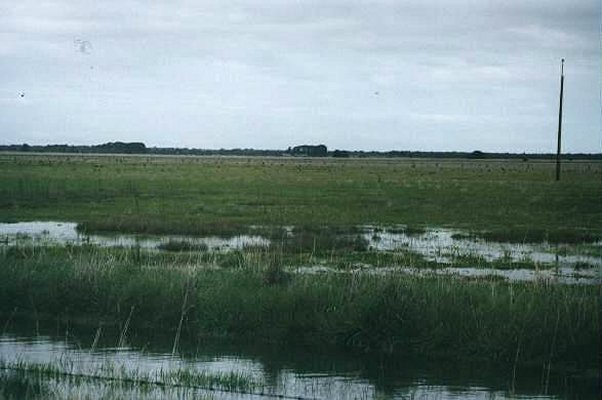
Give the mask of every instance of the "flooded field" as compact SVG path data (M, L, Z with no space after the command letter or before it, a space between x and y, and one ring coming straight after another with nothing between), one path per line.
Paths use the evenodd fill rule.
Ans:
M602 250L599 160L565 160L561 182L554 181L552 160L424 159L319 159L248 157L182 157L7 154L0 156L0 343L0 399L99 398L232 398L411 399L597 398L599 321Z
M410 265L382 266L376 269L370 264L358 262L343 270L324 262L317 264L289 265L288 270L298 273L369 273L376 274L397 273L427 275L447 275L459 277L483 277L504 279L512 281L540 281L548 283L583 284L599 283L602 266L602 241L585 245L538 243L508 243L487 241L458 230L438 228L430 228L415 232L408 231L404 226L387 227L375 226L361 226L353 229L359 233L337 233L340 237L359 242L365 247L365 251L394 254L407 252L419 255L435 267L429 268L415 268ZM259 234L235 235L231 237L170 235L112 234L84 234L79 232L76 223L64 222L37 222L0 223L0 246L55 245L89 245L103 247L141 248L150 251L175 251L228 252L237 250L269 248L274 240ZM294 226L282 227L283 235L290 238L300 234ZM262 227L250 227L252 231Z
M575 246L568 244L559 244L541 243L537 244L525 243L509 243L490 241L468 234L459 230L438 228L428 229L415 233L408 233L403 231L403 227L392 228L372 227L366 227L365 239L369 241L371 248L383 251L389 251L401 249L407 249L417 252L430 260L440 263L451 263L455 259L465 257L477 257L487 261L493 261L502 259L510 262L531 261L542 264L557 264L565 266L581 263L602 266L602 242L596 242L591 246L590 253L597 253L596 255L580 254L578 248L574 250L577 254L568 254Z
M248 246L267 247L271 242L267 239L259 236L241 235L228 238L214 237L197 237L177 235L160 236L156 235L116 234L105 235L95 234L83 234L78 231L76 223L64 222L35 221L37 222L0 223L0 241L5 245L79 245L88 244L103 247L138 247L148 250L161 249L170 243L187 243L193 248L201 245L203 250L218 251L227 251L235 249L241 249Z
M383 276L390 274L405 274L424 277L443 276L454 278L477 279L498 279L513 282L537 282L547 284L588 284L592 285L600 283L601 275L599 269L592 269L576 271L574 268L564 267L553 269L534 270L530 269L500 269L475 267L471 268L465 267L416 268L398 267L381 267L376 269L369 266L359 266L355 268L343 270L321 265L293 267L289 270L296 273L313 274L367 274Z
M189 342L176 354L171 353L169 339L149 342L142 337L133 337L130 343L123 343L117 348L120 333L100 330L83 333L64 325L57 325L55 329L35 332L31 326L27 329L13 326L0 336L0 359L4 366L51 365L68 373L61 377L37 374L39 395L30 395L32 399L51 397L70 398L75 395L92 399L111 397L164 398L205 398L244 399L285 398L308 399L417 399L427 398L448 399L505 399L510 398L533 399L557 399L576 395L580 398L595 398L595 379L564 375L545 376L545 370L520 369L520 378L513 379L511 368L497 368L492 365L467 366L460 370L447 363L434 363L423 360L382 358L333 352L310 347L259 347L237 342L211 341ZM237 376L241 383L236 387L224 388L224 384L215 383L203 385L142 385L119 383L119 377L153 377L159 381L175 371L219 377ZM16 381L33 378L15 368L0 370L0 379ZM19 384L2 388L5 396L18 396Z

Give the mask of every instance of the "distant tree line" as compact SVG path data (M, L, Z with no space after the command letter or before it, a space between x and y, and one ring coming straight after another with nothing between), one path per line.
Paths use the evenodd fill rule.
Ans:
M287 153L294 156L302 156L319 157L323 157L328 155L328 151L326 146L322 144L318 145L301 145L287 148Z
M285 151L281 150L254 149L248 148L222 149L207 149L185 148L169 148L151 147L153 148L147 148L147 154L174 155L197 155L202 156L219 155L242 156L271 156L275 157L282 156Z
M27 144L2 146L0 144L0 151L36 152L51 153L94 153L117 154L147 154L147 149L144 143L140 142L109 142L104 144L87 146L85 145L77 145L57 144L40 146L42 145L31 145Z
M250 148L220 149L211 149L156 147L147 147L143 142L110 142L104 144L87 146L81 145L56 144L50 145L31 145L27 144L7 145L0 145L0 151L9 152L65 153L96 154L141 154L174 155L195 155L206 156L213 155L236 156L262 156L283 157L290 156L352 158L429 158L452 159L456 158L481 159L549 159L554 158L556 154L546 153L493 153L476 150L471 152L455 152L401 151L396 150L390 151L353 151L336 149L330 152L325 145L302 145L291 147L285 150L254 149ZM602 160L602 153L572 153L563 155L563 159Z

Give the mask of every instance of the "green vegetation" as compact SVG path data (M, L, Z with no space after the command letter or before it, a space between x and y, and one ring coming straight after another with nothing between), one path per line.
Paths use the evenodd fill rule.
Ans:
M11 362L0 360L0 398L38 398L51 397L52 392L44 382L52 381L65 382L72 386L96 384L100 383L121 391L132 388L149 390L155 388L159 388L163 390L180 388L189 389L202 389L212 391L223 391L250 394L254 391L262 388L263 384L244 374L232 372L228 373L210 372L182 368L166 371L160 370L153 373L132 369L118 368L111 364L102 365L91 371L83 371L74 369L74 363L63 360L53 363L35 363L19 361Z
M51 398L51 392L45 383L39 376L35 376L31 374L19 373L12 371L0 370L0 399L5 400L29 400L46 399Z
M559 228L554 230L536 229L502 229L495 231L487 231L476 235L488 241L499 242L524 243L537 243L541 242L571 244L577 244L600 241L602 237L600 231L590 231L583 229L577 229Z
M599 289L593 285L551 285L544 282L509 283L496 276L462 278L436 275L434 269L443 266L409 247L391 251L374 251L365 235L373 231L373 242L386 239L387 232L419 237L432 225L465 230L458 238L519 242L559 242L558 254L599 255L602 226L602 204L599 200L602 166L599 161L566 162L562 182L553 181L554 165L542 161L369 159L205 158L200 157L1 155L0 160L0 221L53 220L77 222L82 233L104 232L233 236L243 234L260 235L270 240L270 246L250 246L231 251L212 251L199 239L177 236L158 245L158 251L130 248L100 248L92 245L44 247L2 244L0 248L0 319L5 327L12 318L61 321L93 327L110 326L120 332L119 346L134 332L159 331L173 338L173 354L183 339L217 338L242 341L323 346L370 353L470 361L491 360L500 365L530 364L547 371L560 366L582 371L596 367L599 336ZM546 268L527 256L518 261L508 254L491 261L479 254L451 248L437 254L451 261L450 267L515 268ZM380 267L403 267L427 269L423 277L393 272L396 268L357 272ZM232 376L214 384L242 388L250 382ZM590 260L584 259L575 272L591 276ZM26 381L10 381L28 390ZM320 268L332 272L315 275Z
M271 237L276 242L276 246L280 246L282 250L288 253L311 252L314 254L322 254L334 251L346 253L351 252L363 252L368 250L368 241L358 234L357 229L353 227L346 228L327 226L303 226L294 228L290 235L284 235L280 237Z
M253 253L245 254L238 265L228 269L217 269L202 262L206 254L182 253L162 254L123 249L100 249L89 247L55 248L13 248L0 251L0 310L7 321L14 312L38 319L60 319L96 325L100 322L121 327L124 332L151 327L174 335L174 348L180 331L193 337L226 337L254 341L332 345L361 351L396 354L419 354L423 357L480 360L493 360L499 363L517 363L588 368L596 366L599 335L599 305L598 288L594 286L547 285L540 283L505 283L495 279L469 280L389 274L384 277L365 274L326 274L318 277L308 274L291 274L282 270L278 254L270 253L271 263Z
M386 231L389 233L395 234L396 233L405 234L409 236L418 236L426 233L426 229L424 227L418 226L406 226L408 227L396 228L388 228Z
M208 250L208 246L203 243L193 243L188 241L182 240L174 240L172 239L164 243L159 244L157 247L158 249L168 251L174 252L189 251L195 251L202 252Z
M0 221L59 220L79 222L85 231L234 235L247 231L249 225L278 226L327 226L343 229L362 224L405 224L418 234L423 226L445 226L483 232L487 238L514 241L590 241L600 237L602 229L602 204L600 200L602 164L598 161L565 162L562 181L554 182L554 164L543 161L368 159L219 158L139 156L18 155L2 154L0 158Z
M485 268L502 269L508 270L513 269L548 269L555 268L554 264L539 263L527 258L516 260L512 258L508 253L489 262L484 256L476 254L462 254L460 255L450 255L451 265L453 267Z

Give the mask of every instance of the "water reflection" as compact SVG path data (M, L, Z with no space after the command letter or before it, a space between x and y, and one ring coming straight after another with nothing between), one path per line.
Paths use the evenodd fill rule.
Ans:
M171 338L156 332L151 336L141 333L130 335L127 347L115 348L120 332L105 328L92 349L98 328L76 328L57 321L52 327L41 325L37 336L34 325L12 323L0 339L0 356L4 361L49 362L72 365L74 371L91 372L108 363L128 369L147 372L183 368L211 372L241 372L264 384L258 391L270 394L323 399L382 399L433 398L446 399L467 398L471 399L538 398L547 399L571 397L596 398L596 383L594 378L581 379L565 374L553 374L547 396L542 381L542 370L519 368L516 381L512 383L512 366L477 365L435 362L399 357L386 357L364 354L354 354L338 350L288 345L260 345L242 342L182 339L182 352L175 356L171 354ZM242 394L206 392L209 398L253 398ZM90 398L101 398L94 393L103 393L92 386L79 389L88 394ZM151 398L160 398L158 391L151 391ZM70 387L62 383L64 392ZM177 397L186 399L191 393ZM136 391L135 397L144 396ZM126 397L123 393L116 397Z
M0 235L4 235L3 244L8 245L26 245L30 244L41 245L79 245L86 244L104 247L139 247L143 249L152 250L167 246L171 243L185 243L193 246L197 245L212 251L227 251L252 246L266 247L270 244L269 240L257 235L238 235L228 238L223 238L214 236L204 237L198 237L179 235L151 235L129 234L83 235L77 229L77 224L69 222L33 221L34 222L0 223Z
M547 243L533 244L496 243L468 236L457 230L438 228L430 228L417 233L403 231L402 226L385 228L375 226L362 226L360 236L374 252L397 252L410 251L438 264L438 269L418 269L405 266L397 267L365 268L361 265L345 272L382 274L397 272L412 274L426 274L453 275L463 277L496 277L512 281L542 281L548 283L579 284L599 284L602 268L602 257L592 255L598 250L602 256L602 243L590 244L589 254L580 254L577 247L564 245L564 254L559 254L559 248ZM155 251L163 250L224 252L246 248L268 248L272 241L260 235L238 235L227 238L213 236L201 237L177 235L142 235L138 234L82 235L77 231L77 224L68 222L35 221L14 223L0 223L0 245L92 245L102 247L134 247ZM295 273L336 273L341 271L328 265L308 265L291 268ZM286 236L295 235L293 227L284 226ZM499 265L494 269L485 263L497 261ZM456 260L464 260L461 264L450 267ZM521 262L527 264L530 268L518 268ZM569 249L573 253L565 254Z
M512 262L531 261L543 264L552 264L565 266L580 263L596 266L602 266L602 257L579 254L559 254L558 246L547 243L534 244L526 243L516 243L494 242L474 237L469 237L464 232L452 229L436 228L427 229L417 234L408 233L395 228L384 230L380 227L366 226L363 234L371 248L382 251L390 251L398 249L407 249L422 255L431 261L448 264L461 257L477 257L489 262L502 259ZM596 244L602 256L602 242Z
M298 266L290 268L291 272L316 275L323 274L365 274L383 276L398 274L404 274L427 277L434 276L445 276L454 278L477 279L487 279L492 280L496 279L514 282L537 282L545 284L600 284L600 272L596 269L582 270L578 271L569 267L536 270L532 269L500 269L476 267L448 267L426 268L396 267L384 267L374 268L370 266L360 265L345 269L339 269L322 265L311 265L309 266Z

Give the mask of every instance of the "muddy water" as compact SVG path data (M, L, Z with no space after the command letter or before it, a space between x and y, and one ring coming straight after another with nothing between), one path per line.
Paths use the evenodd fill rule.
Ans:
M100 340L94 344L95 331L78 332L72 327L61 325L49 332L39 327L11 327L0 336L0 360L45 363L67 366L75 373L96 374L101 366L111 365L115 368L148 373L186 368L193 371L241 373L262 384L250 394L179 389L176 394L166 390L137 391L131 388L113 388L102 382L83 383L76 388L78 396L93 399L100 398L110 390L118 390L109 397L166 398L199 398L193 396L206 395L210 398L273 398L277 395L315 399L396 399L419 398L455 399L494 399L518 398L556 399L569 397L596 398L596 379L553 374L547 386L542 383L540 370L517 369L516 379L512 379L512 367L501 368L493 365L453 365L398 358L383 358L295 346L279 347L268 346L258 347L241 343L205 341L197 342L185 341L177 355L170 354L171 341L154 338L132 337L130 345L115 348L119 332L102 332ZM70 397L74 383L47 382L53 392L61 397Z

